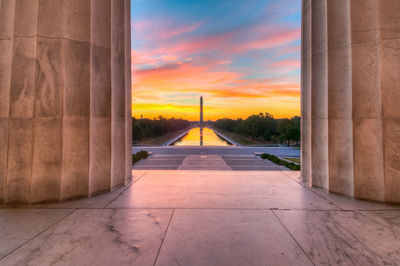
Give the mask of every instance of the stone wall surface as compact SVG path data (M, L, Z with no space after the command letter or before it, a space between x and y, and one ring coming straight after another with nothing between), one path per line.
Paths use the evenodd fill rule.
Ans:
M302 176L304 181L314 186L322 187L329 191L365 199L384 202L400 203L400 104L400 52L400 0L303 0L302 81Z
M130 13L130 0L98 0L94 1L70 0L0 0L0 91L0 204L28 203L63 200L94 195L122 185L131 180L131 159L127 146L131 147L131 134Z

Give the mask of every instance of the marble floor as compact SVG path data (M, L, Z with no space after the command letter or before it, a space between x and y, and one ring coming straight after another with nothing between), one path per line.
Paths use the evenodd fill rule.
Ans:
M134 170L134 181L130 185L96 197L56 204L44 204L24 207L0 209L0 265L241 265L400 265L400 206L389 205L355 200L342 196L327 193L323 190L308 187L299 181L299 172L281 171L246 171Z

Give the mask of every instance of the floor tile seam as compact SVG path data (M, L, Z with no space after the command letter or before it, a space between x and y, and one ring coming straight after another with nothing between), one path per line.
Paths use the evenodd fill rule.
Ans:
M300 247L306 255L308 257L304 250L294 237L286 227L283 222L279 219L279 217L275 212L273 209L274 216L275 215L282 225L286 230L292 237ZM340 212L361 212L374 213L374 211L362 210L343 210ZM388 224L394 225L398 227L400 227L399 225L387 220L385 217L378 216L384 219L386 221L390 223ZM364 244L361 239L357 238L354 240L360 245L364 245ZM312 262L314 266L316 264ZM375 214L375 215L379 216L376 214ZM309 259L311 260L310 257Z
M304 249L297 240L288 229L284 224L279 218L275 212L273 211L275 210L271 210L271 211L273 215L281 225L284 229L290 236L295 242L297 246L301 249L303 253L311 263L312 265L316 265L309 256Z
M162 248L166 237L167 237L167 234L172 220L175 212L175 209L173 209L171 215L170 219L169 219L167 227L162 239L162 241L161 241L159 249L158 249L156 257L154 261L153 266L155 266L157 261Z
M193 207L193 208L187 207L189 208L179 207L64 207L60 208L50 207L22 207L15 208L0 208L0 210L16 209L33 210L41 210L45 209L50 210L73 210L71 211L78 210L105 210L116 209L116 210L120 209L127 210L125 209L138 210L147 210L151 209L158 210L174 210L172 209L181 210L189 210L193 209L206 210L255 210L266 211L270 210L285 211L307 211L312 212L317 211L340 212L396 212L400 212L400 210L386 209L302 209L290 208L292 209L284 208L210 208L206 207L202 208L197 208Z
M21 248L40 235L45 232L52 227L55 226L63 220L67 218L77 211L75 210L77 209L71 209L71 212L68 213L64 215L58 219L54 222L49 225L39 232L29 239L25 241L17 247L11 251L6 255L1 258L0 257L0 262L4 259L6 258L16 251ZM59 208L58 210L60 210Z
M289 178L293 180L297 183L309 190L321 198L322 198L331 203L337 207L344 211L400 211L400 206L399 208L394 210L380 209L347 209L340 206L335 203L327 198L324 197L317 193L309 187L305 185L301 182L297 180L289 175L286 174L285 171L280 171L285 175L289 177Z
M292 180L313 193L319 197L323 199L328 202L328 203L333 205L341 210L345 210L344 209L335 203L317 193L307 186L305 185L301 182L297 180L289 175L286 174L285 171L281 171L281 173L288 177Z
M352 210L330 209L301 209L291 208L293 209L285 208L273 208L275 207L269 208L215 208L203 207L205 208L199 207L111 207L113 208L108 208L106 209L125 210L172 210L170 209L179 210L206 210L227 211L231 211L229 210L236 211L272 211L270 210L279 211L293 211L314 212L346 212L363 211L367 212L372 210ZM87 209L97 209L95 208L84 208ZM102 208L96 208L99 209L104 209Z
M147 170L144 174L143 174L137 179L133 181L115 197L102 208L105 209L113 202L118 198L126 191L132 186L135 184L145 176L148 172Z

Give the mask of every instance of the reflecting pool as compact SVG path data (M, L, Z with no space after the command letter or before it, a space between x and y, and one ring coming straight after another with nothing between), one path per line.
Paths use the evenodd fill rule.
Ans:
M210 129L206 127L200 128L201 127L197 127L192 129L184 136L172 144L170 145L175 146L230 146L233 145L220 137Z

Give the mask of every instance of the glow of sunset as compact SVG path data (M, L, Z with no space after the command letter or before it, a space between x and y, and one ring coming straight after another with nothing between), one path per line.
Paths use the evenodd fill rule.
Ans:
M291 117L300 114L300 1L286 0L204 0L200 1L188 0L132 0L133 21L132 26L132 96L133 116L151 118L160 116L182 118L195 121L199 119L199 97L204 96L204 120L215 120L221 118L245 118L250 115L268 111L276 118Z

